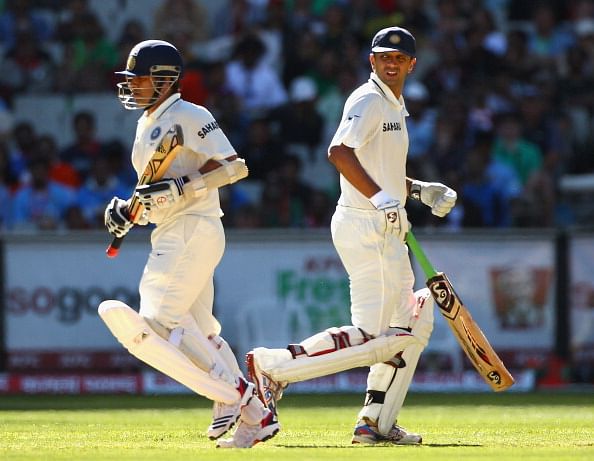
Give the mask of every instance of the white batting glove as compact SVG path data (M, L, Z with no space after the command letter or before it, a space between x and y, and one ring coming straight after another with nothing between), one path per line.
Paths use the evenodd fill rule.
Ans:
M121 238L125 236L133 226L133 224L130 220L128 214L128 202L115 196L112 199L107 206L104 213L104 222L107 229L110 234L118 238Z
M170 207L182 199L184 192L183 188L184 182L184 178L175 178L171 179L165 179L151 184L138 186L135 192L137 199L143 206L149 212L155 209L164 209Z
M432 214L439 217L443 217L447 215L455 205L457 198L457 193L452 189L440 183L434 182L426 182L415 180L411 183L410 192L410 197L413 199L418 200L431 208Z
M384 214L386 222L386 232L392 233L398 236L398 238L404 243L409 228L409 224L406 211L399 201L393 199L383 191L380 191L369 199L378 211L382 211Z

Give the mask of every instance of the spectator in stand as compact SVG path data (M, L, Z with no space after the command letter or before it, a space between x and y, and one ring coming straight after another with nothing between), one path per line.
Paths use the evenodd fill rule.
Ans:
M21 186L16 192L13 199L9 221L9 228L17 231L34 230L55 230L63 227L66 210L75 204L76 196L74 190L50 179L50 159L40 156L36 156L28 163L31 178L29 183Z
M0 75L0 95L5 97L9 102L18 93L46 93L54 90L55 66L49 54L43 50L32 31L22 31L17 34L17 40L11 49L6 52L2 58L2 71Z
M272 133L270 120L266 117L260 117L252 120L247 130L247 137L246 141L239 150L242 154L250 171L247 181L264 181L270 172L278 168L282 163L284 159L284 144L279 141Z
M102 146L96 136L95 116L90 112L82 111L75 114L73 121L73 127L75 139L73 143L62 150L60 156L62 160L71 164L77 170L83 181L86 180L91 168L94 159L100 155Z
M107 160L109 172L109 175L116 176L119 183L129 191L126 195L130 195L136 186L138 179L137 175L128 159L129 155L129 151L124 146L120 140L112 140L103 144L101 157L103 157Z
M321 46L323 50L328 50L340 55L344 49L344 43L351 34L347 27L347 18L345 8L342 4L335 2L329 5L325 10L323 14L322 30L320 36Z
M538 58L543 66L553 68L556 64L556 60L566 52L575 42L573 35L570 30L568 30L558 23L554 8L547 1L539 4L532 10L531 25L533 26L528 33L528 48L532 54Z
M12 200L12 192L11 188L13 183L9 167L9 154L7 146L5 143L0 143L0 201L8 206L0 207L0 231L3 231L7 229L9 217L10 207Z
M286 91L280 79L274 70L261 60L265 50L264 44L256 34L250 33L241 37L236 44L234 52L234 59L226 65L226 85L239 99L243 110L248 120L258 113L264 113L283 104L287 101Z
M83 212L84 219L89 223L90 227L101 229L104 227L104 213L105 203L109 202L113 196L126 197L130 195L130 188L125 186L119 179L110 169L109 160L106 156L100 155L93 159L90 173L83 185L78 191L77 198L78 205Z
M104 34L103 28L96 14L92 13L87 13L78 19L80 29L70 42L65 44L64 57L59 73L63 77L58 80L62 91L94 92L109 90L113 79L111 73L118 61L118 51Z
M305 226L309 228L329 228L331 223L332 216L335 209L335 200L331 200L329 196L324 192L319 190L313 189L310 195L310 202L307 207L305 213Z
M320 55L320 45L318 41L317 35L310 30L305 30L287 41L286 46L286 56L291 56L291 59L286 59L283 67L283 82L287 85L298 76L312 72L315 68L318 62Z
M85 26L85 16L93 14L93 10L90 8L88 0L66 0L58 12L56 21L57 23L55 29L54 38L63 44L70 43L80 36Z
M319 96L323 98L326 94L335 90L337 86L337 77L339 70L343 64L343 60L338 57L342 55L329 50L322 49L320 56L315 68L308 75L315 81Z
M278 135L287 149L301 152L303 161L315 161L316 149L320 144L324 127L324 120L316 109L317 89L315 82L309 77L301 76L292 81L290 87L290 101L271 113L271 119L278 123Z
M62 160L59 155L59 151L55 139L49 135L42 135L38 137L37 142L36 154L48 159L50 162L50 179L66 186L76 189L81 186L81 177L75 168L69 163Z
M263 203L262 218L263 225L267 227L306 227L306 212L311 200L312 189L300 180L301 162L297 156L291 155L285 155L279 169L271 171L266 178L263 189L261 202Z
M463 215L462 223L464 227L509 227L512 223L512 210L522 191L522 187L515 171L510 166L499 161L493 157L493 134L484 131L477 136L475 146L468 153L466 157L461 200Z
M36 41L42 43L50 39L52 35L52 29L44 17L39 14L33 6L31 0L6 0L5 5L6 8L0 16L0 43L2 43L5 49L10 49L14 48L18 41L19 34L26 32L32 34Z
M28 181L28 163L36 153L38 136L32 124L26 121L16 123L8 140L9 160L9 169L12 176L20 183Z
M523 187L527 183L531 176L537 172L542 166L543 156L539 147L535 144L530 142L523 136L522 129L522 122L518 113L505 113L498 117L496 138L493 146L494 154L496 159L513 167L517 174Z
M530 50L528 44L528 34L524 31L520 29L510 29L507 34L507 47L505 52L502 57L502 71L515 81L528 81L538 72L540 63L536 56Z
M190 42L200 42L205 40L210 36L208 17L202 4L193 0L164 0L156 10L153 19L153 32L151 36L158 37L165 40L180 33L186 35Z
M245 140L244 128L241 124L241 101L227 85L226 78L226 63L223 61L216 61L205 64L204 70L206 93L206 105L218 122L220 127L226 132L229 139L233 145L241 145Z
M408 162L408 168L414 169L415 173L409 175L413 177L427 177L435 174L433 171L425 171L423 166L428 166L428 157L431 149L435 141L435 128L437 116L436 110L429 105L429 92L422 82L411 80L406 83L403 93L405 99L408 115L406 122L409 139Z

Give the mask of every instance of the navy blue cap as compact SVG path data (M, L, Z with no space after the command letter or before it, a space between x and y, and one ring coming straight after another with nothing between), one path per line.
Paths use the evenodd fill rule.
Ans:
M383 52L398 51L406 54L412 57L416 57L416 50L415 39L409 31L403 28L397 27L388 27L377 32L372 41L371 52Z
M154 74L180 76L183 72L183 62L180 53L171 43L160 40L147 40L139 43L130 51L125 70L116 72L116 74L128 76L132 77L137 76L145 76Z

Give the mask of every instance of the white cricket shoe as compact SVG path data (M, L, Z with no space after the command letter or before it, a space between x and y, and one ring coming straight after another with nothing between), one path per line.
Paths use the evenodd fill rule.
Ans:
M270 410L266 410L266 416L259 422L255 424L249 424L242 419L239 423L231 439L222 439L217 441L217 448L250 448L260 442L268 440L276 435L280 429L280 425L274 413Z
M259 366L257 356L254 351L251 351L246 354L246 362L249 378L255 385L257 395L264 405L276 415L278 414L277 409L277 403L282 397L284 388L288 386L276 381L269 377Z
M214 402L213 409L213 419L207 430L208 437L212 440L217 439L223 435L232 428L239 418L243 408L247 406L255 395L255 388L254 384L240 377L237 389L242 397L235 403L230 405L219 402Z
M394 424L386 436L379 433L376 422L364 417L357 422L352 440L353 444L363 443L364 444L368 444L389 443L399 445L416 445L422 443L422 436L418 434L409 433L403 428L395 424Z

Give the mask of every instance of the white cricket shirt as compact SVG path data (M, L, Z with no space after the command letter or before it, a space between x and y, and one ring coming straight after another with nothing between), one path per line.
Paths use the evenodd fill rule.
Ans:
M234 149L214 118L212 114L205 108L183 100L178 92L167 99L150 115L145 111L138 122L131 160L139 179L164 134L175 124L181 125L183 131L184 143L191 151L183 150L178 154L165 174L162 178L170 178L179 177L197 172L209 159L219 160L234 154ZM151 212L151 222L161 223L179 214L186 214L206 216L222 216L219 199L218 188L210 191L201 199L189 198L182 200L165 210L156 210Z
M408 115L402 95L398 100L389 88L372 72L368 81L352 92L345 103L342 119L329 147L343 144L354 149L355 154L362 166L373 180L390 196L404 205L406 198L406 160L409 142L405 119ZM341 195L337 203L342 206L365 209L375 209L370 201L340 174Z

